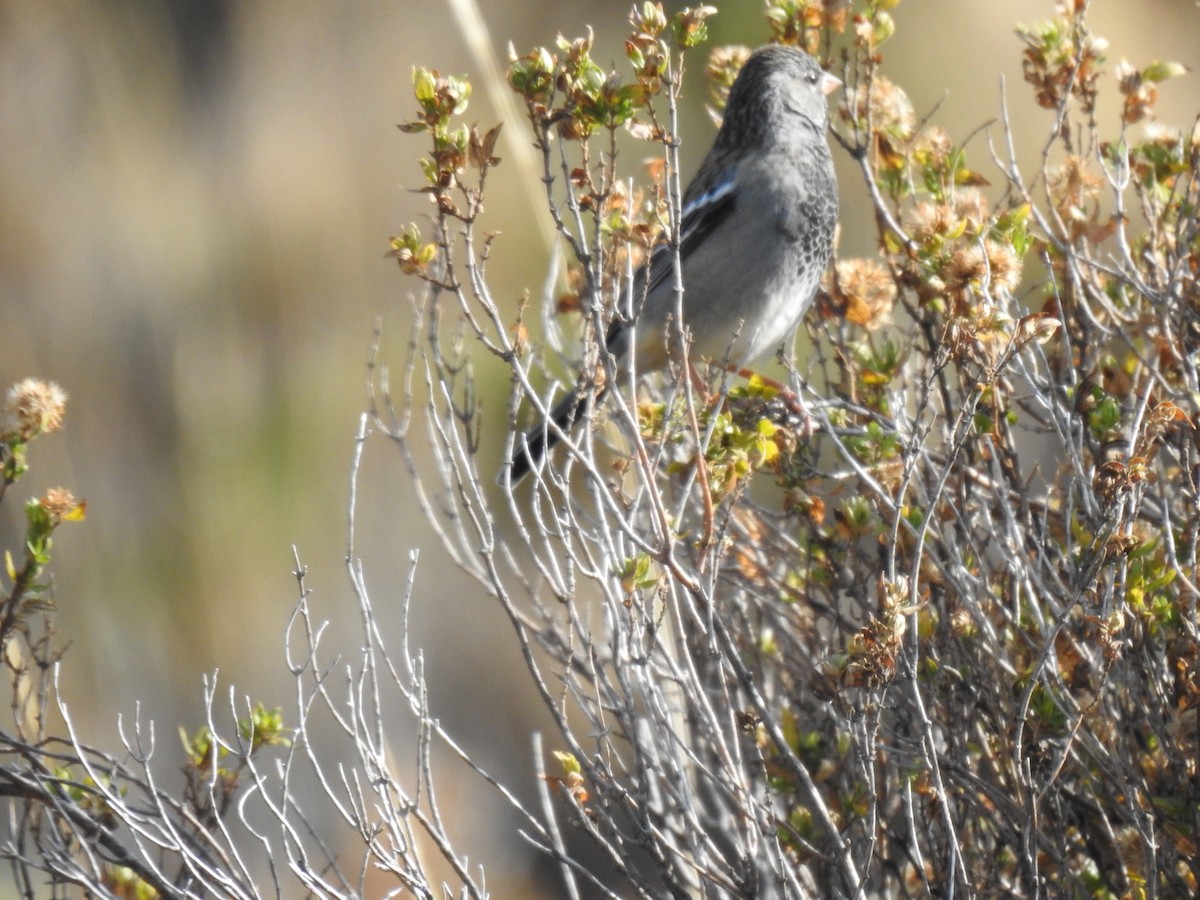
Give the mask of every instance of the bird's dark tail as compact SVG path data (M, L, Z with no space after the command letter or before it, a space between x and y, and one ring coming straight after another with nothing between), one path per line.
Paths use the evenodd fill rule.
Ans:
M539 466L547 454L559 443L562 433L568 432L586 417L592 398L592 391L577 389L567 395L552 409L546 422L519 438L514 447L514 457L510 466L509 477L514 485L526 476L534 467ZM559 429L549 426L552 421Z

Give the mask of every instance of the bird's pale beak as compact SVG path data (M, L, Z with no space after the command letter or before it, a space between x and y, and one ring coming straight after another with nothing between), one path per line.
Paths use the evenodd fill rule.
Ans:
M842 86L843 82L835 76L827 72L823 72L820 86L823 94L827 96Z

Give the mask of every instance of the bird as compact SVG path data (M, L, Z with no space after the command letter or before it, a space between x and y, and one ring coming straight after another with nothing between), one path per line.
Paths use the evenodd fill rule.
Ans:
M837 182L827 136L829 121L827 97L842 84L805 51L776 43L756 49L746 60L731 87L721 124L713 144L684 193L677 233L682 283L682 327L690 338L689 358L723 363L736 372L779 346L792 335L813 300L832 253L838 213ZM616 316L605 338L606 347L619 364L633 351L639 372L661 370L672 361L670 333L677 309L673 254L667 241L660 241L634 275L624 300L633 317ZM594 395L598 400L607 388L594 389L586 379L549 412L557 430L544 423L517 440L507 474L513 485L538 466L564 433L584 418Z

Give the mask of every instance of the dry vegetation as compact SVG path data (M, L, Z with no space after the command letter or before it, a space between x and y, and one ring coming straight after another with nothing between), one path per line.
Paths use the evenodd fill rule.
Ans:
M363 425L393 438L446 552L505 611L556 731L540 738L541 802L535 808L473 766L429 710L420 654L377 630L366 586L352 563L367 649L350 667L321 661L320 631L302 594L289 648L299 700L290 715L250 707L188 739L187 787L174 794L157 782L140 728L115 756L45 733L55 659L37 592L54 528L82 511L64 495L30 503L27 549L10 563L0 624L17 717L1 734L0 789L10 810L6 852L27 895L42 894L41 871L106 896L255 896L302 886L320 897L363 893L367 870L418 896L486 896L486 875L443 824L430 748L447 746L524 817L523 837L560 866L562 896L1192 896L1200 885L1200 706L1197 548L1200 543L1200 127L1149 123L1160 86L1185 72L1174 63L1110 64L1107 41L1089 31L1086 0L1065 0L1052 21L1018 30L1026 84L1009 86L1003 103L1035 103L1053 113L1049 134L1015 134L1002 107L994 124L958 144L884 75L896 0L793 0L768 7L769 38L802 45L845 81L834 134L874 206L879 252L836 261L788 376L816 419L810 435L776 384L715 375L706 397L682 377L635 383L608 358L601 341L622 283L652 240L671 240L681 185L674 126L681 71L708 71L717 112L742 52L706 47L707 6L669 17L651 3L634 8L622 72L596 64L590 36L515 56L507 77L528 111L564 256L562 285L511 322L488 287L487 259L499 246L477 227L489 179L504 177L498 130L464 124L470 83L418 68L411 139L427 141L421 163L435 216L392 240L395 258L420 291L409 360L398 379L374 365L373 409ZM618 389L525 485L497 485L477 451L545 414L557 373L596 372ZM5 488L22 474L27 443L56 423L14 390L0 452ZM508 423L481 414L474 371L499 359L510 368ZM421 734L415 775L389 756L385 723L406 709ZM314 714L334 720L355 749L352 761L323 759L307 739ZM650 177L618 168L617 144L631 137L661 151ZM1098 121L1097 94L1120 92L1120 119ZM334 851L334 825L359 838L353 858ZM320 785L315 811L291 790L304 777Z

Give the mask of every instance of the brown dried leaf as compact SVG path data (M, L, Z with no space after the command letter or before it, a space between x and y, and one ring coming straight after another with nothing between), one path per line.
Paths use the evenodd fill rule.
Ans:
M1039 312L1024 316L1018 322L1014 338L1014 343L1017 348L1022 348L1033 340L1044 345L1058 330L1062 324L1060 320L1044 312Z

